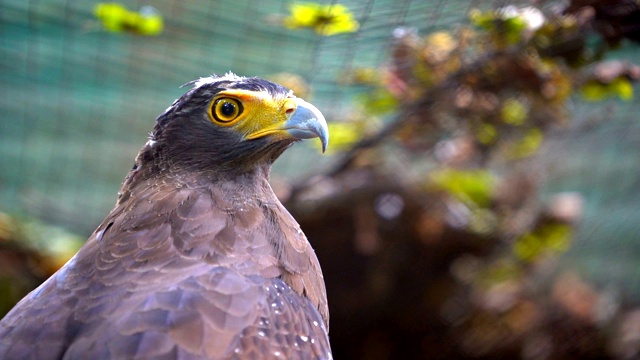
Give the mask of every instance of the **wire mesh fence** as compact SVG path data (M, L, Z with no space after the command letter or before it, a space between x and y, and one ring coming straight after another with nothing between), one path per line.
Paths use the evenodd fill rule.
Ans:
M511 1L468 0L340 1L352 11L360 26L358 32L326 37L307 30L290 30L276 20L289 12L289 2L248 0L208 1L121 1L132 10L151 4L165 18L164 32L154 37L102 31L93 13L97 2L18 0L2 0L0 6L0 211L15 214L26 214L84 235L89 234L113 206L118 188L153 125L155 117L185 91L179 86L198 77L231 71L240 75L270 77L280 73L298 74L311 86L311 99L331 122L349 118L355 98L367 89L345 85L341 78L360 67L377 66L388 61L394 30L402 27L411 28L420 34L453 29L466 21L473 8L489 9L516 3ZM579 191L584 199L584 212L572 250L563 257L567 265L617 292L640 296L640 268L636 266L640 251L638 235L640 180L640 126L637 122L638 99L631 100L589 104L576 99L569 110L577 131L553 137L543 153L547 182L544 195L564 191ZM317 172L335 157L319 155L313 148L296 145L296 151L287 152L275 167L275 176L293 182L307 172ZM639 47L627 46L612 54L613 58L635 60Z
M6 211L25 212L88 234L113 204L116 191L135 154L153 125L153 119L184 91L179 86L198 77L230 71L246 76L267 76L282 72L298 74L312 85L314 99L330 119L343 116L355 91L338 84L341 75L357 66L372 66L385 61L385 50L392 39L392 31L399 26L414 27L421 31L445 28L462 20L472 7L492 6L494 2L470 1L383 1L347 2L361 25L360 32L331 37L321 37L308 30L292 31L274 22L273 17L288 13L288 2L246 1L155 1L150 3L165 17L165 28L161 36L140 36L102 31L93 13L96 2L3 1L0 5L0 63L2 67L0 141L2 157L0 201ZM277 166L284 171L297 169L295 158L291 156ZM134 10L146 3L131 1L122 3Z

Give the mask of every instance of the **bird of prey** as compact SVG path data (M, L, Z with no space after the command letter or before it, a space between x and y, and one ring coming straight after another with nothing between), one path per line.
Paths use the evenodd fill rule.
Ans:
M278 200L268 182L271 164L291 145L301 139L320 137L324 151L328 141L327 124L319 110L280 85L262 79L241 77L229 74L204 78L189 83L193 88L176 101L158 118L149 140L138 154L134 166L123 183L115 207L74 257L48 280L18 303L0 322L0 359L332 359L328 336L328 309L324 281L316 255L297 223Z

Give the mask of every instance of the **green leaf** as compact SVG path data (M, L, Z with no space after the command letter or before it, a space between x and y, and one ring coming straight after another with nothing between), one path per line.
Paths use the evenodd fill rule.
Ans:
M552 224L546 224L532 231L521 236L513 245L513 253L521 260L529 262L534 262L543 255L556 253L557 254L566 252L570 246L572 233L573 231L570 225L554 223Z
M511 98L505 101L502 106L500 113L502 119L505 123L517 126L523 125L528 115L528 109L519 101L515 99Z
M617 77L609 86L611 93L617 95L621 99L627 101L631 100L633 97L633 87L631 83L628 79L621 77Z
M618 97L623 100L628 101L633 99L634 93L632 84L626 77L619 77L607 84L602 83L596 80L591 80L585 83L580 90L581 95L588 101L601 101L611 97Z
M358 99L364 108L365 112L371 115L381 115L386 114L395 110L398 104L397 99L387 90L382 88L378 88L360 96Z
M363 131L361 124L349 122L328 122L329 133L331 134L331 144L330 151L340 151L348 148L362 137Z
M495 142L498 136L497 131L494 125L483 123L478 128L476 132L476 137L479 142L485 145L491 144Z
M496 177L488 171L484 170L468 170L448 169L436 170L430 174L431 183L438 189L443 190L447 192L459 200L468 204L480 207L487 207L490 203L494 192L496 181Z
M509 153L510 157L515 159L519 159L527 157L533 155L540 147L544 139L544 134L540 129L536 128L532 128L526 132L522 138L511 146Z

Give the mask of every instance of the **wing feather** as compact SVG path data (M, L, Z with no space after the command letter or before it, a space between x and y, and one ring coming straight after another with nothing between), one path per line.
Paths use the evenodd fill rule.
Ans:
M34 359L93 359L126 358L243 359L247 358L326 359L331 357L324 319L317 310L317 302L304 296L308 291L320 299L325 287L312 287L304 272L314 267L299 258L311 248L298 242L279 257L272 243L277 231L273 229L273 212L260 211L257 203L236 204L235 211L229 211L234 202L224 197L216 198L216 192L207 189L197 192L178 188L161 191L157 186L142 190L136 189L113 211L74 258L39 288L20 302L3 320L0 326L0 359L24 359L26 353ZM292 218L287 224L298 234L299 229ZM286 269L279 265L284 258ZM293 290L287 283L297 284Z

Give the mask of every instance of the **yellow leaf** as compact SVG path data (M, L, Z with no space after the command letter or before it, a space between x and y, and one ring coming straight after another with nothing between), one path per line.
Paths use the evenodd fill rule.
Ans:
M329 152L340 151L347 149L361 138L364 132L364 124L357 122L329 122L328 125L329 132L331 135L331 145L328 149Z
M502 119L505 123L517 126L523 125L527 118L528 112L527 108L519 101L515 99L511 98L505 101L502 106L500 114Z
M633 98L633 87L628 79L621 77L617 77L609 86L612 93L617 95L623 100L628 101Z
M383 88L379 88L360 95L357 99L362 105L366 114L377 115L382 115L395 110L398 105L398 101L390 92Z
M163 17L155 8L148 6L142 7L139 12L129 10L121 4L117 3L98 3L94 9L94 15L101 21L102 25L106 30L114 32L129 32L141 35L150 36L157 35L162 32L164 25Z
M164 26L164 22L163 18L159 12L155 8L148 6L146 6L140 9L139 16L140 16L137 20L137 32L142 35L152 36L160 34L163 30Z
M100 19L104 28L110 31L118 32L124 30L123 25L128 14L128 9L122 5L117 3L100 3L95 6L94 12L95 16Z
M581 94L586 100L591 101L599 101L605 99L608 95L608 91L606 85L600 83L596 81L590 81L584 84L580 90Z
M539 239L531 233L527 233L518 239L513 245L513 251L518 258L525 261L531 261L535 259L541 252L541 245Z
M441 32L436 32L426 37L425 55L428 59L434 62L439 62L444 61L448 59L452 51L456 50L457 43L451 35L451 34L445 31L439 31Z
M316 3L309 2L307 3L295 3L290 6L291 15L284 19L284 25L291 29L310 28L320 35L329 36L345 33L356 32L360 26L347 7L341 4L324 5Z
M572 229L569 225L553 223L544 225L529 232L521 236L513 245L513 253L520 259L528 262L532 262L538 259L543 255L553 253L563 253L567 251L570 246L571 237L572 233Z
M488 145L494 142L497 138L497 130L493 125L484 123L479 126L476 132L476 137L480 143L485 144L483 145Z
M511 146L509 153L511 157L516 159L523 158L533 155L539 148L544 140L544 136L541 130L537 128L533 128L526 133L521 139Z
M616 95L621 99L627 101L631 100L633 97L633 87L629 80L623 77L618 77L608 84L604 84L598 81L594 80L589 81L582 86L581 93L584 98L589 101L600 101Z
M459 200L465 203L481 207L487 207L492 199L496 181L496 177L488 171L484 170L469 170L447 169L443 169L432 172L430 176L432 184L437 188L445 191Z

